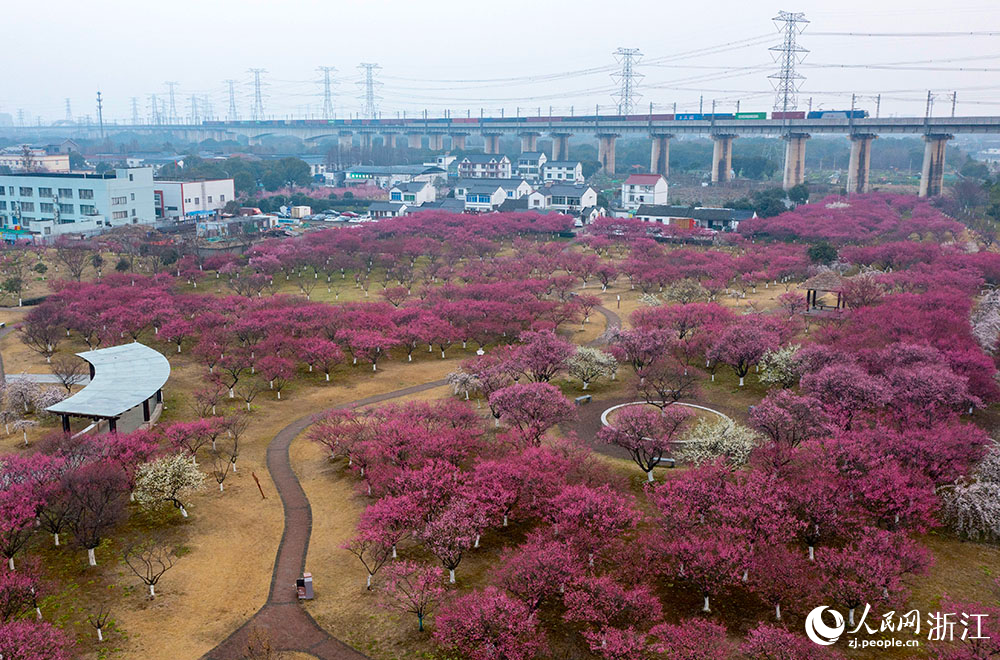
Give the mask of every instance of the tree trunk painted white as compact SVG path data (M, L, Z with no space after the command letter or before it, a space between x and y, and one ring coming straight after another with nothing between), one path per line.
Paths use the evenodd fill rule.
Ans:
M808 553L809 561L815 561L814 552L814 546L810 545L808 548Z
M178 354L181 353L181 346L179 343L177 346L177 352Z
M237 467L236 462L234 459L232 462L232 469L235 474L237 471Z
M54 533L54 544L55 548L60 546L60 542L59 535L58 533Z
M235 396L233 388L230 388L228 394L229 394L229 398L235 398Z
M152 584L150 584L149 587L150 598L152 599L155 598L155 586Z
M748 571L749 570L745 569L742 576L742 580L744 583L748 581Z
M456 582L455 577L455 570L453 569L449 569L449 582L453 584Z
M780 603L776 603L775 608L776 615L776 619L780 621L782 617L781 618L781 614Z
M8 564L9 570L13 571L15 570L15 566L13 557L9 557L8 560Z
M102 630L101 628L97 628L97 633L98 639L99 641L103 641L103 635Z
M412 353L411 353L407 355L408 359L408 362L412 362Z
M372 370L375 371L377 370L377 366L376 363L373 363L372 366Z
M479 548L481 535L477 533L475 539L473 548Z
M443 349L441 352L441 358L444 359L445 359L445 352Z
M366 589L369 590L371 589L372 579L372 575L368 573L366 583Z
M741 376L739 382L739 387L743 387L744 385L744 377Z
M396 545L394 544L392 547L392 558L394 559L398 558Z
M277 393L277 399L280 400L281 400L281 393L279 390Z
M706 596L704 598L704 605L702 611L707 613L711 611L710 609L709 598L710 597Z
M88 561L90 566L97 566L95 554L95 548L87 548L88 557Z
M274 388L274 382L275 381L271 380L269 382L269 389L273 390Z
M223 483L220 482L219 484L219 488L220 492L223 492L224 488Z
M188 513L185 508L184 506L180 506L179 509L182 515L182 517L186 518L188 517Z
M653 470L648 470L647 473L647 479L649 483L655 482L654 481Z
M582 388L584 391L588 389L589 383L589 381L585 381L587 380L583 381L583 386Z
M330 380L330 373L328 372L326 373L325 374L325 378L326 382L329 382Z
M505 514L504 513L503 520L503 526L506 527L508 526L508 516Z
M855 626L855 621L854 617L855 607L854 609L853 607L849 609L849 625L853 626L854 624Z

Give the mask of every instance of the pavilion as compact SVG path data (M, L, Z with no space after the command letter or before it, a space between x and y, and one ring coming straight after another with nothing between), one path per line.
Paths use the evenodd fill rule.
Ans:
M95 425L106 421L110 432L130 432L158 418L162 408L162 388L170 374L170 363L161 353L138 342L78 353L90 366L90 383L76 394L46 409L50 413L61 416L64 433L70 433L70 416L90 418Z
M839 310L846 306L842 293L845 278L831 270L826 270L806 280L801 286L806 289L807 305L807 310L826 310L830 309ZM823 293L837 293L836 306L831 306L821 303Z

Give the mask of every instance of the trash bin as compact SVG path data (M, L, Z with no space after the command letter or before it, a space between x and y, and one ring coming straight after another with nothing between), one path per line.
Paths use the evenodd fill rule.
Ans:
M301 578L296 579L296 585L297 595L299 599L313 599L314 597L312 574L308 572L304 572Z

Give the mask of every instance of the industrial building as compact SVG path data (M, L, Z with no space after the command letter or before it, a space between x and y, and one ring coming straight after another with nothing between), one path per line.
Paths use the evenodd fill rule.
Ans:
M16 173L0 176L0 224L3 228L29 231L34 239L46 240L67 233L83 233L94 234L115 227L130 224L152 224L155 220L152 168L124 168L102 173Z
M214 214L235 198L234 179L222 179L186 182L156 180L153 191L156 219L179 220L187 218Z

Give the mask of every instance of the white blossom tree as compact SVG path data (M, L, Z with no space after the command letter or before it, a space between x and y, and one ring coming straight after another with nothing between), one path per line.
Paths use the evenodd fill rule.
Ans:
M993 291L982 298L971 315L971 323L973 335L982 348L991 354L997 350L998 339L1000 335L1000 291Z
M791 344L778 349L766 352L759 363L759 381L769 386L778 385L784 388L790 388L797 382L802 374L803 366L802 361L799 357L800 344Z
M746 464L753 449L762 443L762 438L756 431L727 419L711 420L702 418L692 427L684 437L676 454L679 459L698 465L723 456L733 467L739 467Z
M567 365L568 371L571 377L579 379L583 385L583 390L587 390L590 383L600 378L609 378L614 375L618 367L618 362L613 356L599 349L591 347L579 347L575 353L567 359Z
M446 377L447 382L452 386L455 395L464 395L464 399L468 401L470 398L470 394L479 390L481 386L479 379L474 375L462 370L449 373Z
M189 457L182 454L174 454L149 461L139 466L136 471L134 495L137 502L144 506L153 506L165 502L171 502L180 512L184 518L189 515L180 498L186 493L199 489L203 484L205 476L191 461Z

